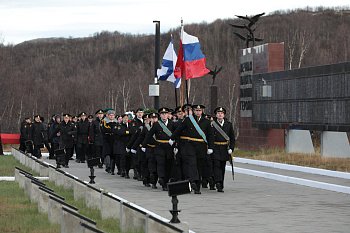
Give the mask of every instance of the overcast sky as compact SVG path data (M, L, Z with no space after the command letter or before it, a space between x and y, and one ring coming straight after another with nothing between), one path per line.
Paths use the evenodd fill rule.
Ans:
M136 34L144 33L149 34L154 34L154 27L153 20L161 20L161 32L165 32L172 28L180 27L180 19L183 18L185 25L191 23L204 21L209 23L219 18L223 19L232 18L236 15L251 15L263 12L269 13L277 10L301 8L308 6L325 6L329 7L338 6L350 6L350 0L311 0L307 1L303 0L293 0L289 1L275 0L252 0L248 1L222 0L175 0L171 1L165 0L0 0L0 43L3 39L6 45L8 43L16 44L28 40L37 38L56 37L85 37L104 30L126 32Z

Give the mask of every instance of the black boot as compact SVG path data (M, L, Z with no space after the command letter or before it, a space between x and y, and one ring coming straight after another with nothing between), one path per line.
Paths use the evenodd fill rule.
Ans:
M208 188L208 182L206 178L205 177L202 181L202 188Z
M215 190L215 185L213 177L209 177L209 181L208 179L209 183L210 190Z
M218 192L224 192L223 189L223 187L221 183L219 181L217 184L216 182L216 187Z
M133 179L138 180L139 176L138 172L135 168L134 170L134 174Z
M200 190L199 189L199 188L196 183L192 182L191 185L191 187L194 192L194 194L201 194Z

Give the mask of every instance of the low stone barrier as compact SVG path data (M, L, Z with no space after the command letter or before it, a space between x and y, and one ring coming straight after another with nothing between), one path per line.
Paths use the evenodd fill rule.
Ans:
M62 201L66 200L64 198L54 193L53 190L49 189L46 187L39 187L38 204L38 208L39 212L44 213L48 213L49 199L49 197L50 195L56 197L57 199L61 199Z
M85 226L84 228L80 223L84 223L84 224L93 228L97 227L96 226L96 222L76 212L71 210L70 208L62 207L62 212L61 229L61 233L84 233Z
M142 231L146 233L160 232L165 233L191 232L186 224L178 224L174 225L167 222L169 221L149 211L111 193L104 193L102 189L97 188L68 173L56 168L41 161L33 159L26 155L14 149L13 153L18 160L23 164L30 164L30 160L33 161L35 169L47 174L50 180L66 188L73 188L75 200L83 199L88 207L92 208L96 208L100 210L103 219L111 218L119 220L122 232L129 231ZM103 233L103 232L95 228L93 223L84 221L78 213L76 208L64 202L64 198L58 196L44 186L39 185L35 180L30 179L32 175L18 169L15 170L15 178L23 187L27 185L27 190L31 190L39 191L38 196L33 195L32 199L38 199L38 207L40 212L47 212L49 217L49 222L56 223L67 224L63 228L62 232ZM75 227L73 230L68 226ZM29 184L26 180L30 180Z
M112 218L115 219L120 219L121 213L122 204L120 199L117 198L112 196L107 193L102 193L101 200L101 215L102 219Z
M85 197L85 204L90 208L96 208L100 210L101 210L101 206L102 190L94 187L88 184L86 184L87 190L86 188Z
M87 224L83 222L80 222L80 224L84 229L83 233L104 233L104 232Z
M49 195L48 206L48 217L50 222L56 224L60 224L62 219L62 207L70 208L73 211L77 212L79 210L76 208L66 203L60 199L57 198L51 195Z

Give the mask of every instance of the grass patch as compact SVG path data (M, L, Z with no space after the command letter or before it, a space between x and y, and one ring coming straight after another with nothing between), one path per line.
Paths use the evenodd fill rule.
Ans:
M248 158L253 159L267 161L296 165L325 169L337 171L350 172L350 158L339 158L323 157L317 151L316 154L311 154L287 153L283 151L285 150L279 149L262 149L255 151L239 150L235 150L233 155L236 157Z
M54 190L57 194L65 198L65 202L74 206L78 208L78 212L83 215L95 221L96 221L96 226L97 228L106 232L113 233L120 233L119 221L114 219L102 219L100 212L98 209L90 208L86 207L85 203L83 199L80 199L76 201L74 199L74 193L72 189L66 189L62 186L56 186L53 182L47 181L43 182L50 188Z
M35 176L39 176L39 174L27 167L23 165L18 161L11 155L3 155L5 156L0 156L0 176L14 176L15 170L15 166L16 166L22 169L31 173Z
M14 233L56 233L60 232L60 226L49 222L47 214L42 214L38 212L38 208L36 203L31 203L29 199L24 192L18 185L19 184L15 182L1 181L0 184L0 232L5 233L9 232Z

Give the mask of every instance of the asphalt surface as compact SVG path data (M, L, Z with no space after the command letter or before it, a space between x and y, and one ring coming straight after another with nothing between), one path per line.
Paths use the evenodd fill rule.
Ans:
M226 172L224 193L203 189L201 195L190 194L179 196L180 221L188 223L191 230L198 232L264 232L262 233L281 232L298 233L303 232L318 233L339 232L346 233L350 232L350 195L341 193L281 182L242 174L236 174L234 183L230 173ZM102 188L169 219L172 217L169 211L171 207L171 199L168 194L159 188L155 190L143 186L141 182L108 174L103 169L95 168L96 187ZM302 178L349 186L349 180L321 176L244 164L235 163L237 167L245 168ZM78 163L71 161L66 171L84 180L89 181L89 170L86 164ZM54 164L52 160L47 161Z

